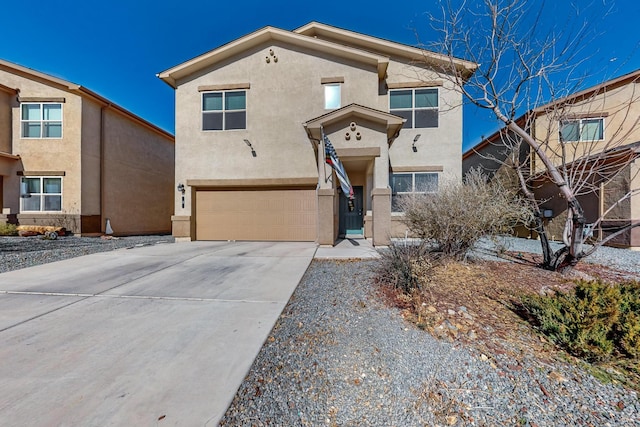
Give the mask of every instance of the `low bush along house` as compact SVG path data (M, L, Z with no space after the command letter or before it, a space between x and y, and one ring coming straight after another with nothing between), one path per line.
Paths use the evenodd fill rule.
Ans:
M435 191L443 176L461 178L462 98L445 74L438 72L446 59L421 49L313 22L293 31L266 27L158 74L161 79L176 89L176 186L181 190L176 196L173 234L178 238L197 240L271 240L314 241L332 246L340 235L370 237L375 245L386 245L394 234L404 235L405 230L393 212L395 196L407 193ZM456 63L465 75L471 75L476 64L461 60ZM339 177L346 174L351 184L340 185ZM335 153L341 162L334 170L327 162L335 163Z
M0 59L0 199L3 208L0 220L27 225L49 225L65 227L72 232L86 234L104 232L108 218L115 234L144 234L169 232L171 228L170 218L173 211L174 179L174 139L172 135L82 86Z

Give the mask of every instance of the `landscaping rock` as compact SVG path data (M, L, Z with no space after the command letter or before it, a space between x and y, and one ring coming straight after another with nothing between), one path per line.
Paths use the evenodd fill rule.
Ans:
M308 270L261 351L221 422L221 426L371 426L474 425L479 426L526 425L544 427L566 425L639 426L640 404L636 393L614 385L601 383L585 371L563 361L542 361L531 355L525 355L516 363L508 352L481 353L460 343L440 340L404 321L399 312L382 304L372 284L373 262L339 262L314 260ZM457 327L448 319L435 328L447 334ZM365 307L355 310L358 301L365 301ZM469 330L464 337L474 336L475 332ZM563 383L555 379L567 378Z

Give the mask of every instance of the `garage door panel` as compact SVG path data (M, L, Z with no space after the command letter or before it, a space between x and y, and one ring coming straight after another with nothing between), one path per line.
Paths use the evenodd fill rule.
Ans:
M196 209L195 216L197 240L258 240L281 241L316 241L317 203L315 189L285 189L262 190L249 189L247 190L200 190L196 192Z

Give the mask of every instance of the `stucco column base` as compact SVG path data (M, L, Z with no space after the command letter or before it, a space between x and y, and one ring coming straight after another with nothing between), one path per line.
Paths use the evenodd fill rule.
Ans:
M191 235L191 216L177 216L175 215L171 217L172 225L172 236L183 241L188 238L190 239L194 236Z
M334 207L335 205L334 201L335 193L335 189L317 189L318 201L318 245L333 245L336 239L334 223L335 219Z
M386 246L390 244L391 228L391 188L374 188L372 193L373 239L373 246Z

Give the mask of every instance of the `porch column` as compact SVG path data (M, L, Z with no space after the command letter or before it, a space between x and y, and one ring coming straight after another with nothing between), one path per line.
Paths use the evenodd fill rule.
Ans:
M391 190L388 188L377 188L373 189L372 194L373 238L373 246L385 246L390 244L391 230Z
M334 210L335 203L334 205L335 190L330 188L321 188L317 190L318 198L318 244L323 245L332 245L335 243Z
M334 245L336 236L335 233L336 228L334 223L335 219L335 205L334 200L336 192L332 186L332 182L327 179L327 175L331 173L331 170L327 171L325 164L325 155L322 143L318 143L318 186L317 190L318 204L318 245Z

